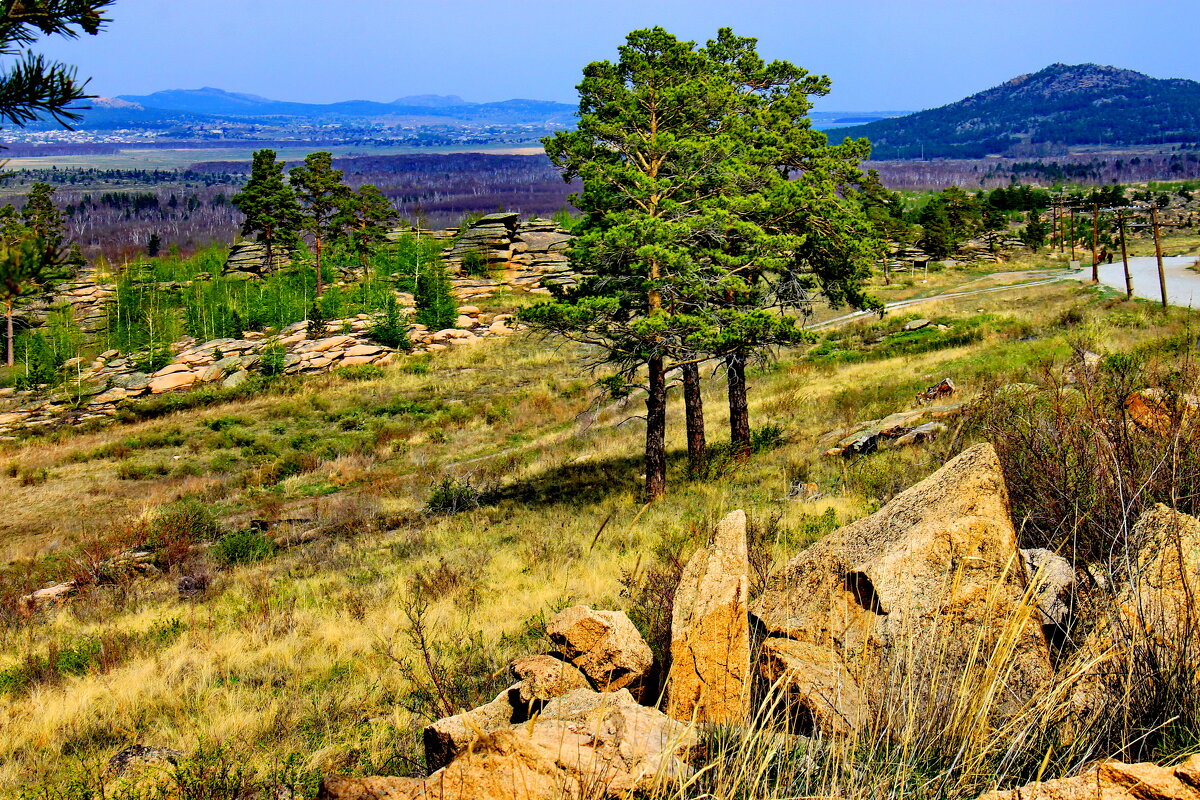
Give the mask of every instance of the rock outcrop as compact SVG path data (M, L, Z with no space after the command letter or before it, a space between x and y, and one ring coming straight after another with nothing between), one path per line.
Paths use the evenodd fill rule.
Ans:
M558 613L547 625L547 633L558 649L559 653L582 671L601 691L610 692L629 687L640 692L641 682L653 666L653 653L624 612L595 610L580 604Z
M980 796L977 800L1200 800L1200 755L1195 755L1177 767L1164 767L1151 763L1126 764L1119 761L1103 762L1074 777L1033 783L1017 789L988 792Z
M286 249L275 247L268 265L266 247L257 241L243 241L231 245L229 254L222 270L223 274L245 277L261 277L291 266L291 256Z
M720 521L710 542L691 557L684 569L674 599L672 618L671 667L668 675L666 709L668 715L678 720L732 724L745 722L750 712L750 636L748 614L748 569L745 512L735 511Z
M548 294L553 286L571 287L578 283L578 275L572 271L566 252L573 237L550 220L536 219L521 222L516 213L498 213L485 216L461 233L447 232L453 236L453 242L443 254L443 259L452 275L451 280L455 294L461 299L470 300L486 297L502 289L527 293ZM477 268L472 275L464 268L469 260L473 260Z
M395 349L379 345L369 338L374 316L364 314L327 324L327 336L310 340L306 322L298 322L283 329L278 336L270 337L258 332L244 332L241 338L223 338L200 342L190 337L171 344L171 362L156 370L145 372L137 356L106 350L89 364L68 364L70 378L51 393L35 390L0 389L0 439L20 431L88 422L109 422L120 405L146 396L210 385L235 388L260 369L265 351L282 349L282 374L321 374L338 368L367 364L387 364L399 355ZM409 324L409 335L414 351L436 352L515 332L517 328L510 315L485 315L477 307L463 306L460 327L431 332L421 325Z
M999 462L991 445L978 445L962 453L928 478L897 496L878 512L819 541L783 566L751 609L770 636L788 638L812 646L804 656L831 676L851 676L873 710L887 710L883 698L895 694L898 680L914 698L960 686L969 690L973 682L989 680L988 661L1002 658L1006 685L996 693L998 716L1013 710L1051 679L1049 652L1037 610L1024 602L1024 573ZM803 713L816 723L830 715L810 685L788 685ZM936 680L947 673L957 676L953 682Z

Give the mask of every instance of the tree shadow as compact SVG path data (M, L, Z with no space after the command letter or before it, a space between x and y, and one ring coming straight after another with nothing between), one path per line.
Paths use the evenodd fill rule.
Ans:
M644 489L644 458L640 455L575 463L549 469L510 485L500 487L488 494L488 505L512 503L530 507L546 507L598 503L613 495L628 492L640 497ZM682 480L686 457L686 451L674 451L667 454L669 480Z

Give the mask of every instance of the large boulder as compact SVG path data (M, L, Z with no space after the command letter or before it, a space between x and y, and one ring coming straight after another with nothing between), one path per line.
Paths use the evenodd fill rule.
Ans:
M1024 601L1024 575L1000 465L992 446L984 444L968 449L927 478L896 497L875 514L836 531L788 562L771 580L764 594L751 608L768 635L789 638L821 649L821 663L844 665L874 708L904 713L895 702L899 685L912 689L904 695L912 702L927 703L936 692L982 693L989 688L995 704L989 711L1000 716L1011 713L1052 678L1049 652L1036 610ZM813 694L799 686L802 697Z
M559 612L547 625L547 633L561 654L583 672L601 691L614 691L629 687L637 690L653 664L653 654L633 624L623 612L594 610L582 604Z
M710 542L691 557L684 569L675 595L672 616L671 668L668 675L666 713L677 720L733 724L743 722L749 714L750 694L750 637L748 613L748 567L745 512L739 510L728 515L719 523Z
M1152 763L1127 764L1117 761L1103 762L1074 777L1033 783L1017 789L987 792L977 800L1200 800L1200 755L1194 755L1189 760L1174 768L1158 766Z
M538 716L526 723L482 734L457 758L425 779L327 777L318 796L327 800L485 800L491 798L510 800L560 800L564 798L599 797L625 798L636 792L652 791L663 779L685 777L691 772L681 756L696 742L693 731L654 709L640 706L626 690L601 694L588 689L579 689L549 702Z

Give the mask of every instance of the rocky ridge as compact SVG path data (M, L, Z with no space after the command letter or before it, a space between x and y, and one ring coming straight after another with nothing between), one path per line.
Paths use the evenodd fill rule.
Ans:
M340 367L390 363L398 354L396 350L370 341L369 330L375 319L365 313L350 319L329 322L324 337L310 339L305 321L285 327L277 337L248 331L239 339L226 338L202 342L189 338L172 343L170 362L154 371L143 367L134 358L114 350L105 351L88 364L77 358L63 365L71 377L54 391L0 389L0 438L11 438L19 432L90 422L109 422L121 405L142 397L210 385L234 388L262 369L263 356L274 349L284 375L325 373ZM434 352L512 333L518 328L510 315L487 315L475 306L462 306L456 327L432 332L421 324L408 325L414 352Z

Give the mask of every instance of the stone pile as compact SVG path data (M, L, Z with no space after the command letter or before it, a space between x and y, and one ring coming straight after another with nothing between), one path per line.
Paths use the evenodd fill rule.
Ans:
M18 432L86 422L111 420L119 406L137 398L207 385L238 386L259 369L266 349L283 347L283 375L324 373L340 367L390 363L397 351L370 341L369 332L375 318L362 313L354 318L329 322L325 338L309 339L305 321L285 327L276 338L250 331L238 339L227 338L201 342L188 338L173 343L171 362L154 371L140 370L134 358L111 349L87 364L76 358L63 365L69 379L52 393L0 389L0 437L11 437ZM433 332L418 324L408 326L414 351L435 352L514 332L517 326L510 315L485 315L475 306L461 306L457 327Z
M437 796L443 800L467 800L471 798L518 798L554 800L564 797L580 797L585 789L594 793L587 796L623 798L634 792L653 788L659 780L687 775L690 769L681 757L697 740L690 728L635 699L652 666L651 651L624 613L576 606L559 613L547 624L547 631L556 648L553 653L520 658L510 665L515 683L486 705L434 722L423 731L426 762L432 774L426 779L327 777L319 795L329 800L373 797L412 798Z

